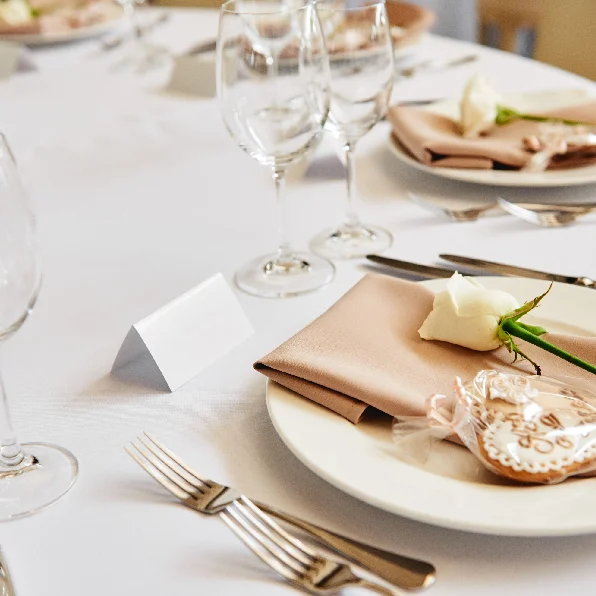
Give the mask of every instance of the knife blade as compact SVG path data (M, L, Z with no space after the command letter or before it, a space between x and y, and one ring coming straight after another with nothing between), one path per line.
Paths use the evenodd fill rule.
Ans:
M456 255L444 254L440 254L439 257L444 260L457 264L462 265L487 272L497 273L502 275L526 277L537 279L552 281L568 284L577 285L594 289L596 286L596 282L590 278L582 276L578 277L561 275L505 264Z
M188 49L183 55L189 56L200 55L198 54L216 52L217 39L209 39L211 40L204 41L197 44Z
M398 269L402 271L415 274L420 276L432 278L448 278L452 276L454 272L454 269L449 269L418 264L399 260L378 255L367 255L366 258L371 261L382 265Z
M0 596L15 596L14 588L12 582L8 569L4 556L3 552L0 546Z

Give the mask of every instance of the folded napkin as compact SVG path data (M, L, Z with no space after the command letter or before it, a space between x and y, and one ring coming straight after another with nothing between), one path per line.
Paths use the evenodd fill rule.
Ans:
M421 284L397 279L384 275L368 274L325 313L304 329L255 364L255 369L284 386L338 413L354 423L358 423L367 409L372 407L394 416L425 415L425 400L435 392L450 394L455 376L460 376L464 382L470 380L482 369L495 369L503 371L533 373L533 367L524 360L512 365L512 357L504 347L490 352L478 352L443 342L421 340L417 330L432 309L434 293ZM576 376L596 382L595 376L519 339L527 355L538 361L545 376ZM591 362L596 362L596 338L547 334L548 341Z
M460 124L452 119L421 108L402 106L393 106L388 110L387 119L392 123L394 139L421 163L431 166L478 169L518 169L527 164L533 154L523 148L523 137L539 134L541 127L540 123L520 120L504 125L494 127L487 135L470 139L462 137ZM591 123L596 123L596 100L585 104L548 111L543 114L551 117ZM551 163L550 168L571 168L596 162L596 147L588 150L556 157Z

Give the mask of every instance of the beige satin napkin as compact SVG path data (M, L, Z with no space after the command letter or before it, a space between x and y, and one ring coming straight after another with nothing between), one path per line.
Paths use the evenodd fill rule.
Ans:
M518 169L526 165L532 154L523 148L523 137L539 134L541 123L518 120L506 125L496 126L487 135L471 139L462 136L459 122L421 108L402 106L393 106L388 110L387 119L392 123L394 139L417 160L429 166L480 169ZM592 102L544 112L548 116L584 122L596 122L596 102ZM556 157L549 168L567 168L596 163L596 150L593 149Z
M443 342L421 340L417 331L432 308L434 293L421 284L376 274L368 274L319 318L255 364L255 369L284 386L338 413L354 423L358 423L369 406L394 416L425 415L425 400L435 392L450 394L455 376L460 376L464 381L471 380L479 370L488 369L533 373L533 367L526 362L512 363L512 356L503 348L489 352L478 352ZM596 382L595 376L519 339L525 353L540 363L544 375L581 377ZM596 338L548 334L545 339L590 362L596 362Z

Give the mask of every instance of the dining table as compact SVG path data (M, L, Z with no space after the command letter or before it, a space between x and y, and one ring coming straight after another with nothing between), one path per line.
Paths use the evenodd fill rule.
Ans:
M125 47L105 51L97 38L29 49L36 69L0 82L0 129L8 138L36 213L43 264L43 284L32 318L2 348L2 369L19 440L54 442L72 451L81 466L76 484L62 499L40 513L1 524L0 539L18 596L183 595L279 595L296 593L250 552L219 519L194 512L180 504L128 457L123 446L147 430L203 475L236 488L250 496L351 537L435 564L438 576L429 596L582 595L594 593L596 536L510 537L462 531L430 525L387 512L350 496L314 474L289 451L276 432L266 409L266 379L252 368L253 363L323 313L366 273L385 271L364 260L336 262L336 278L324 289L297 297L276 300L253 297L234 289L233 273L248 258L271 251L277 238L272 175L239 148L224 126L216 97L198 97L169 89L173 61L194 44L216 37L219 17L216 9L141 8L142 19L167 11L171 17L152 31L149 39L170 49L171 61L142 74L120 64ZM538 227L505 214L461 223L442 218L408 199L408 192L440 194L456 202L461 194L482 201L494 200L502 188L442 179L398 162L388 148L389 122L380 122L357 146L359 210L364 220L383 224L395 237L386 255L423 264L436 264L440 253L460 254L570 275L596 276L596 215L560 228ZM223 274L255 329L252 336L172 393L158 386L140 369L121 376L110 371L130 326L218 272ZM457 97L472 74L483 73L502 94L577 88L596 96L595 82L526 58L463 41L428 34L396 59L402 64L474 54L478 61L395 81L392 102ZM341 219L345 198L345 170L332 142L325 139L289 177L287 215L292 245L304 248L316 233ZM536 199L543 192L562 201L596 199L596 184L526 192Z

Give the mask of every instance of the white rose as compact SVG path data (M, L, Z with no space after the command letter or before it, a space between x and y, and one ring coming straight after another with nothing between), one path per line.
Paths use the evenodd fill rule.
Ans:
M28 23L32 19L31 10L26 1L22 0L7 0L3 1L0 1L0 21L12 26L16 26Z
M486 351L495 349L503 343L497 337L499 321L503 315L520 307L519 303L512 295L500 290L488 290L473 278L467 278L456 272L447 283L447 290L437 294L434 299L433 309L419 330L420 338L428 340L441 340L475 350Z
M483 77L476 75L466 85L460 104L460 113L461 123L463 130L463 137L470 138L477 137L494 127L497 115L498 105L503 103L501 96L493 89Z

